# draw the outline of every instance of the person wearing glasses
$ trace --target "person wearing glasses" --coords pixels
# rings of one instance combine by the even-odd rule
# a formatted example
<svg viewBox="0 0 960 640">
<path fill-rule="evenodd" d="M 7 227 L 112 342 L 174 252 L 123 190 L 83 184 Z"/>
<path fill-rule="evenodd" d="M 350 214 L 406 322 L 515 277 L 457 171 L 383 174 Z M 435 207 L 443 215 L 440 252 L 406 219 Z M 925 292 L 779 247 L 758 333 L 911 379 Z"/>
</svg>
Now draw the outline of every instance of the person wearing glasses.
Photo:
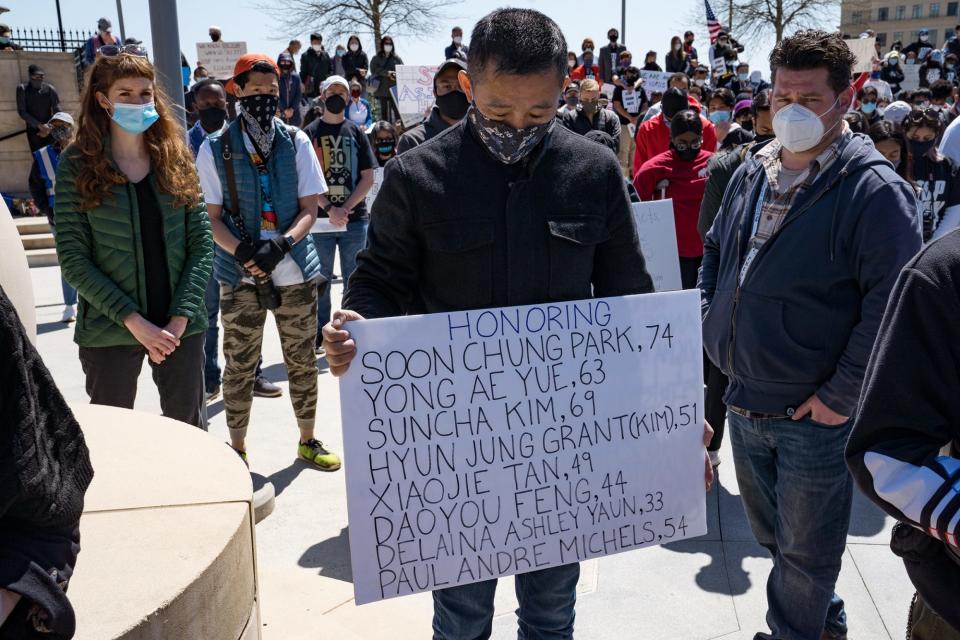
<svg viewBox="0 0 960 640">
<path fill-rule="evenodd" d="M 699 113 L 689 109 L 678 112 L 670 122 L 670 141 L 668 150 L 653 157 L 642 165 L 634 180 L 634 185 L 642 202 L 668 198 L 673 200 L 674 214 L 683 289 L 696 288 L 698 272 L 703 255 L 703 244 L 697 229 L 699 214 L 707 180 L 707 166 L 713 153 L 705 149 L 703 143 L 703 127 Z"/>
<path fill-rule="evenodd" d="M 938 109 L 929 107 L 925 108 L 914 107 L 903 121 L 903 132 L 906 137 L 910 161 L 910 175 L 917 186 L 922 216 L 923 242 L 927 242 L 939 238 L 960 225 L 960 178 L 957 164 L 951 159 L 941 154 L 935 144 L 943 131 L 943 122 Z"/>
<path fill-rule="evenodd" d="M 133 408 L 144 357 L 149 359 L 165 416 L 202 428 L 201 408 L 203 403 L 204 334 L 207 327 L 204 293 L 214 256 L 210 224 L 184 130 L 168 98 L 157 88 L 155 69 L 139 45 L 103 46 L 89 73 L 81 103 L 75 142 L 61 153 L 56 175 L 55 201 L 56 243 L 63 276 L 80 293 L 75 337 L 91 403 Z"/>
</svg>

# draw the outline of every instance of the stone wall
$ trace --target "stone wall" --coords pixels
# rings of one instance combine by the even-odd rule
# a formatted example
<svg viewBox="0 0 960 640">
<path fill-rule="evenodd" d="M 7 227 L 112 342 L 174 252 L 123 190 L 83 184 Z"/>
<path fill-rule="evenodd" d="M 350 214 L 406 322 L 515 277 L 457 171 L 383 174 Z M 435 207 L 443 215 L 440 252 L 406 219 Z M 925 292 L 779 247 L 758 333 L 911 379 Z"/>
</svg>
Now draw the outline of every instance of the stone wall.
<svg viewBox="0 0 960 640">
<path fill-rule="evenodd" d="M 21 51 L 0 51 L 0 137 L 25 128 L 25 123 L 19 116 L 16 109 L 16 89 L 18 84 L 29 81 L 28 68 L 31 64 L 39 64 L 46 73 L 45 81 L 53 85 L 59 94 L 61 109 L 70 113 L 76 118 L 79 112 L 79 93 L 73 53 Z M 22 196 L 28 195 L 28 177 L 32 161 L 26 135 L 24 134 L 0 142 L 0 192 Z"/>
</svg>

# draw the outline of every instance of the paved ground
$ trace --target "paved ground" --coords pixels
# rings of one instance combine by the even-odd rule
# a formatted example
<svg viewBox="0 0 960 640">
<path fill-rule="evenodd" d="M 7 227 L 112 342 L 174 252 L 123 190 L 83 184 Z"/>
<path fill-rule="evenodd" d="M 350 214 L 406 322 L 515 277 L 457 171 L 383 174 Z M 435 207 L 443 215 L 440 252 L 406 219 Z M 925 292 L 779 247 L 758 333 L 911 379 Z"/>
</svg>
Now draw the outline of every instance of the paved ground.
<svg viewBox="0 0 960 640">
<path fill-rule="evenodd" d="M 275 513 L 256 527 L 264 640 L 297 640 L 303 638 L 335 638 L 348 640 L 413 639 L 430 638 L 431 598 L 424 594 L 358 607 L 353 604 L 343 474 L 319 472 L 295 461 L 297 432 L 288 398 L 255 400 L 248 442 L 252 469 L 273 481 L 277 494 Z M 709 534 L 701 538 L 584 563 L 577 609 L 577 639 L 705 640 L 715 638 L 750 640 L 756 631 L 766 630 L 764 583 L 771 564 L 764 550 L 753 542 L 740 502 L 729 449 L 724 447 L 718 481 L 708 497 Z M 886 548 L 892 521 L 858 495 L 838 590 L 847 603 L 851 640 L 894 640 L 902 637 L 911 590 L 900 561 Z M 72 329 L 58 322 L 62 311 L 57 267 L 31 270 L 36 298 L 40 351 L 68 402 L 87 402 Z M 338 383 L 324 369 L 320 374 L 319 437 L 337 451 L 342 450 Z M 516 637 L 512 580 L 503 580 L 498 595 L 494 637 L 500 640 Z M 264 352 L 266 376 L 287 388 L 276 328 L 269 320 Z M 159 413 L 159 401 L 147 367 L 143 367 L 137 409 Z M 221 401 L 211 405 L 210 437 L 227 440 Z M 335 304 L 342 287 L 334 286 Z"/>
</svg>

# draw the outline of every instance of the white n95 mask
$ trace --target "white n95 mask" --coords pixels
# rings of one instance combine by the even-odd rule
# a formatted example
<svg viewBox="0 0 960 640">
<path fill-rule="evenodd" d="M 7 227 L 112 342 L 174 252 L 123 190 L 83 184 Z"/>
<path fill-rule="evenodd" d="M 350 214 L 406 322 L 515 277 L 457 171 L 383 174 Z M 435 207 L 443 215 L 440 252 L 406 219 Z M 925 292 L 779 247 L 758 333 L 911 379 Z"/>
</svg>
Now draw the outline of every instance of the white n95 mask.
<svg viewBox="0 0 960 640">
<path fill-rule="evenodd" d="M 817 114 L 811 110 L 797 103 L 793 103 L 779 110 L 773 118 L 773 127 L 777 140 L 789 151 L 795 153 L 802 153 L 815 147 L 827 133 L 820 118 L 830 112 L 837 104 L 839 100 L 839 94 L 831 107 L 821 114 Z M 832 129 L 840 124 L 840 120 Z"/>
</svg>

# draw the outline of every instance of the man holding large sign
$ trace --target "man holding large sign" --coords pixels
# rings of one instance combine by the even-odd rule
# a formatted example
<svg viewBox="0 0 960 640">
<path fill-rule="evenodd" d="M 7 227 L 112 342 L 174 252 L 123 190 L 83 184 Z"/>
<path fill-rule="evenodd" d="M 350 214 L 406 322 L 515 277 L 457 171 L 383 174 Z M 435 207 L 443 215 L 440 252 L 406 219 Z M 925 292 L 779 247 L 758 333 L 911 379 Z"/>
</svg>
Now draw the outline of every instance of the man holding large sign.
<svg viewBox="0 0 960 640">
<path fill-rule="evenodd" d="M 645 266 L 618 162 L 605 149 L 555 124 L 556 105 L 564 84 L 568 46 L 557 25 L 542 13 L 526 9 L 500 9 L 478 22 L 471 37 L 470 72 L 460 72 L 460 81 L 472 106 L 465 119 L 430 142 L 398 157 L 388 164 L 369 228 L 367 249 L 361 253 L 341 310 L 323 331 L 328 362 L 334 375 L 343 375 L 358 352 L 389 354 L 376 346 L 392 325 L 357 322 L 345 328 L 345 322 L 429 312 L 451 319 L 447 335 L 434 331 L 435 318 L 411 319 L 408 351 L 413 360 L 414 342 L 452 348 L 451 326 L 476 321 L 486 308 L 514 305 L 535 305 L 503 312 L 509 317 L 538 308 L 548 314 L 590 314 L 602 322 L 620 301 L 561 303 L 565 301 L 652 292 L 652 283 Z M 358 592 L 359 601 L 456 584 L 434 591 L 434 638 L 489 637 L 497 576 L 517 572 L 520 627 L 522 636 L 572 638 L 578 560 L 598 552 L 590 540 L 589 521 L 566 516 L 561 526 L 557 511 L 552 527 L 588 535 L 579 555 L 568 544 L 566 557 L 539 557 L 531 547 L 527 563 L 510 553 L 512 567 L 482 569 L 477 565 L 472 575 L 435 576 L 411 589 L 388 574 L 373 575 L 384 592 Z M 404 520 L 386 517 L 372 533 L 375 547 L 364 551 L 377 565 L 407 562 L 409 547 L 398 548 L 406 533 Z M 570 403 L 561 414 L 594 411 L 585 391 L 604 374 L 595 371 L 576 383 L 584 395 L 572 398 L 573 389 L 546 388 L 539 400 Z M 461 490 L 482 498 L 494 465 L 481 465 L 461 477 Z M 555 370 L 565 383 L 577 381 L 576 374 L 568 346 L 567 360 Z M 364 362 L 372 367 L 376 356 L 365 355 L 358 363 L 360 381 L 374 397 L 373 378 L 362 379 Z M 626 491 L 628 479 L 614 473 L 607 483 L 612 492 Z M 526 483 L 528 469 L 502 471 L 496 472 Z M 531 493 L 515 509 L 537 509 L 537 496 Z M 344 414 L 373 411 L 369 398 L 366 405 L 343 407 Z M 576 450 L 563 452 L 569 478 Z M 471 526 L 473 513 L 460 510 L 461 526 Z M 490 434 L 480 423 L 455 428 Z M 498 435 L 510 432 L 503 415 L 495 428 Z M 410 502 L 389 507 L 417 515 Z M 549 457 L 540 431 L 539 461 Z M 590 498 L 605 491 L 602 473 Z M 648 350 L 634 353 L 637 373 Z M 375 559 L 377 538 L 384 541 L 379 560 Z M 440 498 L 448 513 L 453 499 Z M 621 549 L 633 544 L 629 531 Z M 491 402 L 503 389 L 489 390 Z M 647 534 L 637 533 L 638 544 L 643 544 Z M 654 510 L 661 499 L 652 491 Z M 358 371 L 350 379 L 356 390 Z M 483 364 L 493 374 L 493 361 Z M 480 420 L 477 408 L 470 421 Z M 367 574 L 357 578 L 368 585 Z"/>
</svg>

